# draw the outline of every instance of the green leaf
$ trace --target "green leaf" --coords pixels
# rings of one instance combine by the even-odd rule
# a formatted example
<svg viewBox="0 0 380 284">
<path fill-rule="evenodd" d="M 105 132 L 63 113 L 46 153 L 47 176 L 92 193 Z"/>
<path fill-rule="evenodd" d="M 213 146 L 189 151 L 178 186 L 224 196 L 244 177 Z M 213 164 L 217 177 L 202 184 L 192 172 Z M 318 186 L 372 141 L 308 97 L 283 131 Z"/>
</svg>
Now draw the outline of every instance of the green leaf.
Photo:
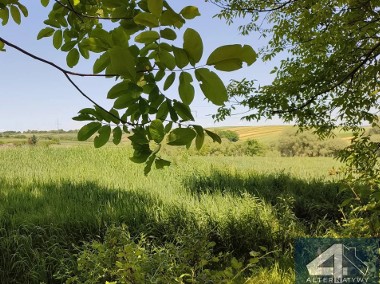
<svg viewBox="0 0 380 284">
<path fill-rule="evenodd" d="M 102 125 L 100 122 L 92 122 L 82 127 L 79 131 L 77 137 L 79 141 L 85 141 L 88 139 L 103 126 Z"/>
<path fill-rule="evenodd" d="M 218 105 L 223 105 L 228 99 L 227 91 L 223 81 L 219 78 L 217 74 L 211 71 L 206 68 L 200 68 L 194 71 L 197 79 L 200 83 L 200 86 L 204 94 L 213 104 Z"/>
<path fill-rule="evenodd" d="M 50 0 L 41 0 L 41 3 L 43 7 L 47 7 L 49 4 Z"/>
<path fill-rule="evenodd" d="M 79 51 L 75 48 L 74 48 L 67 54 L 66 59 L 67 65 L 71 68 L 78 64 L 80 56 Z"/>
<path fill-rule="evenodd" d="M 257 59 L 257 54 L 253 49 L 252 47 L 248 45 L 244 45 L 242 49 L 241 58 L 244 61 L 242 62 L 246 62 L 248 66 L 252 65 Z"/>
<path fill-rule="evenodd" d="M 37 37 L 37 41 L 38 40 L 45 37 L 49 37 L 54 34 L 54 29 L 49 27 L 47 27 L 43 29 L 38 33 Z"/>
<path fill-rule="evenodd" d="M 68 41 L 64 43 L 61 48 L 61 51 L 65 51 L 67 52 L 71 50 L 77 43 L 77 41 Z"/>
<path fill-rule="evenodd" d="M 151 170 L 154 160 L 155 162 L 156 156 L 155 154 L 154 154 L 149 157 L 149 158 L 146 162 L 144 169 L 144 175 L 147 176 Z"/>
<path fill-rule="evenodd" d="M 139 145 L 145 144 L 149 144 L 149 140 L 147 139 L 145 129 L 140 129 L 142 128 L 136 129 L 136 128 L 132 131 L 135 133 L 127 138 L 130 140 L 131 140 L 132 144 L 137 147 L 141 147 Z"/>
<path fill-rule="evenodd" d="M 142 88 L 135 84 L 129 81 L 124 81 L 120 83 L 119 83 L 113 87 L 111 89 L 108 94 L 107 98 L 108 98 L 112 99 L 117 98 L 117 99 L 114 104 L 114 108 L 118 109 L 122 109 L 131 106 L 131 104 L 135 103 L 140 96 L 143 90 Z"/>
<path fill-rule="evenodd" d="M 163 8 L 163 0 L 147 0 L 147 3 L 149 11 L 154 15 L 158 17 L 161 15 Z"/>
<path fill-rule="evenodd" d="M 165 167 L 170 166 L 171 162 L 160 158 L 157 158 L 155 161 L 156 168 L 159 169 L 163 169 Z"/>
<path fill-rule="evenodd" d="M 95 148 L 99 148 L 103 146 L 109 141 L 111 133 L 111 127 L 108 125 L 103 125 L 98 131 L 99 135 L 95 137 L 94 142 L 94 144 Z"/>
<path fill-rule="evenodd" d="M 156 74 L 155 76 L 155 80 L 158 81 L 162 80 L 166 73 L 165 72 L 165 71 L 160 69 Z"/>
<path fill-rule="evenodd" d="M 95 118 L 87 114 L 80 114 L 77 116 L 72 118 L 73 120 L 78 121 L 88 121 L 95 120 Z"/>
<path fill-rule="evenodd" d="M 173 124 L 173 122 L 172 121 L 168 122 L 168 123 L 165 127 L 165 133 L 169 133 L 171 131 Z"/>
<path fill-rule="evenodd" d="M 178 86 L 179 94 L 181 99 L 184 104 L 189 105 L 191 104 L 193 100 L 195 95 L 195 91 L 194 88 L 191 83 L 192 83 L 193 79 L 191 75 L 189 73 L 185 72 L 181 72 L 179 79 L 179 88 Z"/>
<path fill-rule="evenodd" d="M 0 51 L 4 50 L 5 44 L 4 42 L 0 41 Z"/>
<path fill-rule="evenodd" d="M 0 19 L 4 20 L 2 21 L 2 25 L 4 26 L 8 23 L 9 19 L 9 11 L 7 7 L 3 8 L 5 9 L 0 9 Z"/>
<path fill-rule="evenodd" d="M 86 38 L 81 41 L 81 44 L 83 48 L 93 52 L 98 53 L 106 51 L 109 47 L 108 45 L 98 38 L 90 37 L 91 38 Z M 63 46 L 61 49 L 63 50 Z"/>
<path fill-rule="evenodd" d="M 162 103 L 158 109 L 156 114 L 156 118 L 162 120 L 162 121 L 165 120 L 169 112 L 168 106 L 166 102 Z"/>
<path fill-rule="evenodd" d="M 113 122 L 116 124 L 120 122 L 119 117 L 119 115 L 117 111 L 113 109 L 109 110 L 111 111 L 106 111 L 106 110 L 101 108 L 97 106 L 95 106 L 95 110 L 97 114 L 97 116 L 101 118 L 101 120 L 103 120 L 107 122 Z M 115 117 L 116 115 L 116 119 Z M 111 115 L 112 114 L 114 115 Z"/>
<path fill-rule="evenodd" d="M 205 138 L 204 131 L 203 127 L 198 125 L 193 125 L 193 127 L 195 130 L 197 134 L 195 143 L 196 145 L 196 149 L 199 150 L 201 149 L 204 143 Z"/>
<path fill-rule="evenodd" d="M 160 18 L 160 24 L 163 26 L 175 26 L 176 28 L 180 28 L 182 27 L 184 22 L 185 22 L 181 16 L 173 11 L 174 10 L 167 10 L 163 12 Z"/>
<path fill-rule="evenodd" d="M 189 58 L 185 50 L 174 46 L 172 46 L 176 64 L 179 68 L 183 68 L 189 64 Z"/>
<path fill-rule="evenodd" d="M 105 52 L 96 60 L 94 64 L 93 69 L 94 74 L 97 74 L 101 72 L 107 68 L 110 64 L 111 61 L 110 58 L 109 54 L 106 52 Z"/>
<path fill-rule="evenodd" d="M 151 155 L 152 151 L 149 146 L 149 144 L 144 144 L 132 143 L 133 147 L 135 150 L 132 158 L 130 158 L 130 160 L 136 163 L 142 163 L 146 162 L 150 155 Z"/>
<path fill-rule="evenodd" d="M 212 138 L 213 142 L 218 142 L 220 145 L 222 141 L 220 137 L 215 133 L 205 129 L 206 134 L 210 137 Z"/>
<path fill-rule="evenodd" d="M 158 54 L 160 62 L 164 64 L 169 70 L 173 70 L 175 68 L 176 64 L 174 56 L 167 51 L 162 49 L 161 49 Z"/>
<path fill-rule="evenodd" d="M 120 75 L 125 76 L 133 80 L 135 80 L 136 75 L 135 64 L 135 59 L 131 53 L 128 48 L 118 47 L 120 46 L 116 46 L 109 50 L 109 52 L 111 60 L 111 64 L 112 68 L 111 68 L 115 73 Z"/>
<path fill-rule="evenodd" d="M 24 16 L 24 17 L 28 17 L 28 11 L 26 7 L 20 3 L 17 3 L 17 5 Z"/>
<path fill-rule="evenodd" d="M 145 43 L 145 44 L 154 42 L 160 38 L 160 36 L 158 32 L 154 31 L 144 31 L 135 37 L 135 41 L 141 43 Z"/>
<path fill-rule="evenodd" d="M 222 71 L 232 71 L 236 70 L 241 69 L 243 61 L 250 65 L 256 61 L 257 55 L 251 47 L 247 45 L 243 46 L 237 44 L 234 45 L 228 45 L 219 47 L 212 52 L 207 61 L 207 65 L 214 65 L 215 68 Z"/>
<path fill-rule="evenodd" d="M 159 23 L 158 18 L 153 15 L 149 13 L 141 12 L 134 17 L 134 22 L 141 25 L 152 28 L 160 26 L 159 25 Z"/>
<path fill-rule="evenodd" d="M 120 144 L 122 136 L 122 129 L 118 126 L 113 129 L 113 143 L 116 145 Z"/>
<path fill-rule="evenodd" d="M 83 58 L 88 59 L 90 58 L 90 54 L 89 51 L 80 44 L 78 44 L 78 47 L 79 51 Z"/>
<path fill-rule="evenodd" d="M 59 49 L 62 45 L 63 38 L 62 33 L 62 31 L 60 30 L 56 30 L 58 31 L 55 31 L 53 38 L 53 46 L 57 49 Z"/>
<path fill-rule="evenodd" d="M 169 28 L 166 28 L 160 31 L 160 33 L 161 37 L 169 40 L 175 40 L 177 38 L 177 34 L 173 30 Z"/>
<path fill-rule="evenodd" d="M 182 9 L 180 13 L 185 19 L 192 19 L 200 15 L 198 8 L 194 6 L 187 6 Z"/>
<path fill-rule="evenodd" d="M 196 137 L 196 133 L 195 131 L 189 128 L 177 128 L 170 132 L 168 138 L 168 145 L 178 146 L 183 145 L 187 145 Z"/>
<path fill-rule="evenodd" d="M 152 121 L 149 127 L 149 132 L 153 140 L 157 143 L 161 143 L 165 135 L 165 131 L 164 126 L 161 120 L 157 119 Z"/>
<path fill-rule="evenodd" d="M 175 72 L 172 72 L 167 78 L 165 81 L 164 86 L 164 91 L 165 91 L 170 88 L 172 84 L 173 84 L 175 80 L 176 74 Z"/>
<path fill-rule="evenodd" d="M 178 116 L 175 110 L 172 105 L 172 101 L 168 99 L 166 101 L 167 105 L 171 120 L 175 122 L 178 121 Z"/>
<path fill-rule="evenodd" d="M 19 9 L 15 6 L 12 5 L 10 8 L 11 15 L 16 24 L 21 24 L 21 15 Z"/>
<path fill-rule="evenodd" d="M 188 120 L 194 121 L 194 117 L 192 116 L 190 108 L 186 105 L 178 101 L 174 100 L 173 105 L 174 108 L 179 116 L 185 121 L 190 121 Z"/>
<path fill-rule="evenodd" d="M 194 66 L 196 65 L 195 64 L 199 62 L 202 57 L 203 53 L 203 43 L 201 38 L 198 32 L 193 29 L 189 28 L 185 31 L 184 36 L 184 40 L 183 47 L 184 49 L 187 53 L 189 57 L 190 63 Z"/>
</svg>

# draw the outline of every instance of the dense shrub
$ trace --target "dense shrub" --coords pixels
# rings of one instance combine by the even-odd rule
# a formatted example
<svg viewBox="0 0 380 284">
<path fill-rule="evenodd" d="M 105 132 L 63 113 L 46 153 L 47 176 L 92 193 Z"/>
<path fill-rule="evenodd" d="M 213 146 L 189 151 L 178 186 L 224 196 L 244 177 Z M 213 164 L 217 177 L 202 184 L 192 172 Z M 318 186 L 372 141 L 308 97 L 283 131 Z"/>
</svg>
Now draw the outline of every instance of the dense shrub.
<svg viewBox="0 0 380 284">
<path fill-rule="evenodd" d="M 124 227 L 111 227 L 108 231 L 103 242 L 95 241 L 85 244 L 78 255 L 76 271 L 62 274 L 61 279 L 67 278 L 67 274 L 71 275 L 66 283 L 160 283 L 164 284 L 169 283 L 244 283 L 248 278 L 247 273 L 249 268 L 255 265 L 260 259 L 260 252 L 251 252 L 251 261 L 245 265 L 227 253 L 215 253 L 213 249 L 215 243 L 191 234 L 159 246 L 155 245 L 152 240 L 144 236 L 133 239 Z"/>
<path fill-rule="evenodd" d="M 33 146 L 37 145 L 38 141 L 38 139 L 36 135 L 32 135 L 28 140 L 28 144 Z"/>
<path fill-rule="evenodd" d="M 278 143 L 278 150 L 282 156 L 301 156 L 316 157 L 325 156 L 323 157 L 333 156 L 338 151 L 348 146 L 348 142 L 342 139 L 335 138 L 337 139 L 320 140 L 317 136 L 312 133 L 308 131 L 298 133 L 295 131 L 285 131 L 280 137 Z"/>
<path fill-rule="evenodd" d="M 239 139 L 239 135 L 234 131 L 229 130 L 226 130 L 222 131 L 218 131 L 217 133 L 221 138 L 225 138 L 229 140 L 231 142 L 237 142 Z"/>
<path fill-rule="evenodd" d="M 253 139 L 245 141 L 231 142 L 224 137 L 221 144 L 215 143 L 207 139 L 203 147 L 199 151 L 192 147 L 187 153 L 193 156 L 252 156 L 263 155 L 266 149 L 264 145 Z"/>
</svg>

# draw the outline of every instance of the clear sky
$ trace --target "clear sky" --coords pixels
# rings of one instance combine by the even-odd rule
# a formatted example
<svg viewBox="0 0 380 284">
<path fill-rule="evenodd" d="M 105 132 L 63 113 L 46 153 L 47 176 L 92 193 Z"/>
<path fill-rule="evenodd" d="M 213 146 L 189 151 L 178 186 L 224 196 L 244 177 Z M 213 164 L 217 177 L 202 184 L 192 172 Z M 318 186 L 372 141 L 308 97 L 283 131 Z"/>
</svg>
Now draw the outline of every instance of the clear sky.
<svg viewBox="0 0 380 284">
<path fill-rule="evenodd" d="M 44 130 L 61 128 L 66 130 L 79 128 L 83 123 L 76 122 L 71 119 L 81 108 L 93 106 L 82 97 L 59 71 L 49 66 L 34 60 L 7 46 L 7 51 L 0 54 L 0 131 L 9 130 L 24 130 L 33 129 Z M 29 18 L 23 18 L 20 26 L 16 25 L 11 19 L 7 25 L 0 27 L 0 36 L 30 52 L 68 69 L 65 59 L 66 54 L 53 48 L 51 37 L 37 41 L 36 38 L 39 31 L 45 27 L 43 23 L 50 9 L 41 6 L 40 1 L 22 1 L 29 8 Z M 194 5 L 199 7 L 201 16 L 187 22 L 186 27 L 194 28 L 201 34 L 205 48 L 203 60 L 216 48 L 221 45 L 240 43 L 241 44 L 251 44 L 256 51 L 262 43 L 258 35 L 241 36 L 237 29 L 238 23 L 228 27 L 224 21 L 212 17 L 218 12 L 217 7 L 202 0 L 183 0 L 179 1 L 171 0 L 169 3 L 178 11 L 186 5 Z M 222 123 L 215 124 L 209 115 L 215 113 L 215 108 L 205 100 L 202 93 L 197 89 L 196 98 L 192 104 L 196 118 L 196 122 L 206 126 L 233 125 L 256 125 L 258 123 L 241 121 L 239 116 L 235 116 Z M 106 99 L 107 92 L 115 83 L 113 79 L 72 77 L 75 81 L 89 96 L 102 105 L 108 108 L 112 106 L 112 102 Z M 256 62 L 252 66 L 236 72 L 224 72 L 218 73 L 227 84 L 230 79 L 240 79 L 245 77 L 257 80 L 261 85 L 270 83 L 273 78 L 269 74 L 275 63 L 267 64 Z M 91 73 L 93 60 L 99 55 L 94 54 L 89 62 L 82 58 L 79 64 L 72 71 Z M 177 97 L 176 87 L 172 87 L 167 93 L 171 97 Z M 258 124 L 276 124 L 280 121 L 262 121 Z M 245 20 L 239 20 L 240 24 Z"/>
</svg>

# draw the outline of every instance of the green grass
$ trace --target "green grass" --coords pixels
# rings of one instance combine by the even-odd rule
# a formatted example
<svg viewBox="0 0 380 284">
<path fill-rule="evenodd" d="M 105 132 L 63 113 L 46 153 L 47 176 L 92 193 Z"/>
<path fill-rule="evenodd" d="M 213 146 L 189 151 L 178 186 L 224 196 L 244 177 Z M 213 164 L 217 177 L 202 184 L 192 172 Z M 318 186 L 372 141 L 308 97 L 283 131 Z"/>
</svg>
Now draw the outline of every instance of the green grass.
<svg viewBox="0 0 380 284">
<path fill-rule="evenodd" d="M 177 155 L 171 158 L 173 166 L 160 171 L 154 169 L 148 177 L 143 176 L 143 166 L 134 164 L 127 160 L 132 151 L 126 146 L 97 149 L 83 147 L 55 148 L 28 147 L 0 149 L 0 225 L 0 249 L 2 253 L 0 260 L 0 278 L 7 283 L 61 283 L 52 280 L 63 264 L 75 267 L 75 253 L 84 241 L 101 240 L 109 226 L 126 224 L 133 235 L 146 234 L 163 244 L 190 232 L 216 242 L 215 251 L 231 252 L 238 258 L 245 258 L 251 250 L 258 250 L 261 245 L 273 252 L 272 257 L 261 263 L 262 267 L 251 272 L 255 283 L 265 283 L 265 271 L 270 271 L 275 284 L 292 278 L 292 243 L 296 236 L 318 236 L 334 229 L 335 220 L 341 216 L 336 207 L 344 198 L 338 194 L 340 184 L 327 171 L 333 167 L 339 167 L 339 163 L 329 158 L 231 157 L 193 157 L 186 155 Z"/>
</svg>

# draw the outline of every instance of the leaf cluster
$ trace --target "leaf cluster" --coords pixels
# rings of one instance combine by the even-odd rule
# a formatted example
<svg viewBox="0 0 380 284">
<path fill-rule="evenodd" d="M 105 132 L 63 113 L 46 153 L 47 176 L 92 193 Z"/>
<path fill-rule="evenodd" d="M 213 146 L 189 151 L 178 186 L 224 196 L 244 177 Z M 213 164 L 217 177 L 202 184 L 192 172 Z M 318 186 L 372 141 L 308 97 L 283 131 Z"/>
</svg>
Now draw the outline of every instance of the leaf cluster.
<svg viewBox="0 0 380 284">
<path fill-rule="evenodd" d="M 66 54 L 67 65 L 71 68 L 75 67 L 81 59 L 89 59 L 91 54 L 98 54 L 93 66 L 94 75 L 117 79 L 116 84 L 109 90 L 107 98 L 114 101 L 112 109 L 107 110 L 98 105 L 80 110 L 75 120 L 89 122 L 78 132 L 78 139 L 83 142 L 95 134 L 94 143 L 96 148 L 102 147 L 112 138 L 113 143 L 117 145 L 122 141 L 123 134 L 127 133 L 134 149 L 132 161 L 145 164 L 145 173 L 149 172 L 154 164 L 159 169 L 171 163 L 160 158 L 159 153 L 162 143 L 175 146 L 190 146 L 193 140 L 199 150 L 202 146 L 206 134 L 219 143 L 221 138 L 198 125 L 188 124 L 195 119 L 190 108 L 195 96 L 195 83 L 200 88 L 205 98 L 215 105 L 223 106 L 228 99 L 226 86 L 215 71 L 233 71 L 254 63 L 257 56 L 251 46 L 235 44 L 218 47 L 208 57 L 204 65 L 200 65 L 205 52 L 201 36 L 196 30 L 184 27 L 187 21 L 200 16 L 198 8 L 194 6 L 187 6 L 176 12 L 167 1 L 159 0 L 121 1 L 109 0 L 95 1 L 91 0 L 59 1 L 40 0 L 43 7 L 52 8 L 43 24 L 47 25 L 37 34 L 37 39 L 51 38 L 53 46 Z M 26 18 L 28 9 L 16 0 L 8 1 L 0 0 L 0 19 L 6 24 L 10 13 L 16 23 L 21 24 L 20 10 Z M 165 93 L 178 82 L 177 97 L 170 97 Z M 82 95 L 89 99 L 69 77 L 71 73 L 60 68 L 73 85 L 80 91 Z M 182 43 L 178 46 L 177 32 L 184 28 Z M 5 43 L 0 42 L 0 50 L 4 49 Z"/>
</svg>

